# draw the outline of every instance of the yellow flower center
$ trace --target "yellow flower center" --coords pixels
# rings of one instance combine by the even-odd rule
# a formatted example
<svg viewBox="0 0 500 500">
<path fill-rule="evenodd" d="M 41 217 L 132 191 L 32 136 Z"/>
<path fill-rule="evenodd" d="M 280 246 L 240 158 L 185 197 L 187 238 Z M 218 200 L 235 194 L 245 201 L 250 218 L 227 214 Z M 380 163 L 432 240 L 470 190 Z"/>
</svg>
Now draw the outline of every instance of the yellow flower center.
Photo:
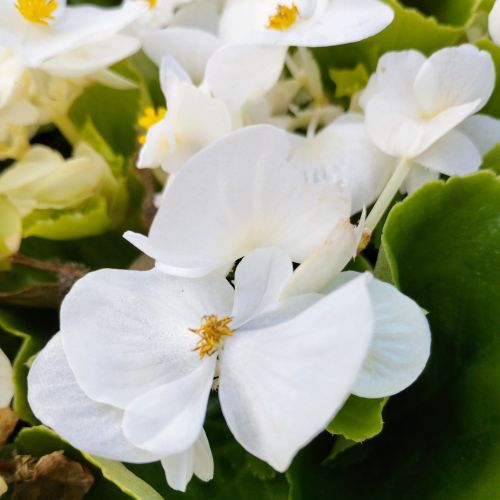
<svg viewBox="0 0 500 500">
<path fill-rule="evenodd" d="M 15 6 L 23 17 L 30 22 L 41 24 L 48 27 L 50 21 L 54 20 L 54 13 L 58 6 L 57 0 L 17 0 Z"/>
<path fill-rule="evenodd" d="M 221 319 L 212 314 L 213 315 L 207 315 L 202 318 L 202 325 L 196 329 L 190 329 L 190 332 L 197 334 L 200 338 L 194 349 L 199 351 L 200 359 L 207 355 L 210 356 L 216 353 L 219 347 L 223 345 L 224 341 L 224 337 L 232 336 L 234 332 L 228 325 L 232 320 L 233 318 L 227 316 Z"/>
<path fill-rule="evenodd" d="M 160 107 L 156 110 L 152 107 L 147 107 L 144 112 L 144 113 L 138 120 L 138 125 L 146 132 L 154 125 L 160 121 L 166 116 L 167 110 L 165 107 Z M 145 144 L 146 140 L 146 133 L 139 134 L 138 140 L 140 144 Z"/>
<path fill-rule="evenodd" d="M 154 9 L 155 8 L 157 4 L 157 0 L 148 0 L 148 1 L 150 8 L 150 9 Z"/>
<path fill-rule="evenodd" d="M 276 13 L 269 17 L 267 28 L 282 31 L 288 30 L 292 26 L 295 24 L 299 15 L 299 10 L 295 3 L 292 3 L 291 7 L 284 5 L 280 4 L 277 6 Z"/>
</svg>

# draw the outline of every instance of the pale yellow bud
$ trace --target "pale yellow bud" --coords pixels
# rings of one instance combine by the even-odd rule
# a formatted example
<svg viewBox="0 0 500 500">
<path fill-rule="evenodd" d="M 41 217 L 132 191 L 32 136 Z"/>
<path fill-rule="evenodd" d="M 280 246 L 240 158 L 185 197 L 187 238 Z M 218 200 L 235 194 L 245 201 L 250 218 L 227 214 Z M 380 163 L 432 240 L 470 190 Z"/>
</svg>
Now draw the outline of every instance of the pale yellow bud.
<svg viewBox="0 0 500 500">
<path fill-rule="evenodd" d="M 36 209 L 66 209 L 76 207 L 86 200 L 109 189 L 114 180 L 108 165 L 102 157 L 86 144 L 82 143 L 75 148 L 74 156 L 66 160 L 57 152 L 45 146 L 35 146 L 19 161 L 0 175 L 0 193 L 4 194 L 17 208 L 23 217 Z"/>
<path fill-rule="evenodd" d="M 0 196 L 0 270 L 5 268 L 5 259 L 18 251 L 22 237 L 22 223 L 20 215 L 13 204 L 4 196 Z"/>
</svg>

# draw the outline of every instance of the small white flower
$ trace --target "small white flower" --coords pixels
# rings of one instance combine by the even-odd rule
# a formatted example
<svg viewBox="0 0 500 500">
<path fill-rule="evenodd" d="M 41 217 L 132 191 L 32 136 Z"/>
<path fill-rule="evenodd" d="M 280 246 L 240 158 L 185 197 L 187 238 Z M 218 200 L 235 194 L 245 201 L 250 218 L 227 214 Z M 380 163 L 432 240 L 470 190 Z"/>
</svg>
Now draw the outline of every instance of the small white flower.
<svg viewBox="0 0 500 500">
<path fill-rule="evenodd" d="M 412 191 L 428 180 L 438 178 L 439 173 L 450 175 L 462 175 L 476 171 L 481 164 L 484 150 L 492 147 L 500 138 L 500 122 L 481 115 L 470 118 L 484 106 L 492 94 L 495 83 L 495 70 L 491 56 L 471 45 L 463 45 L 459 47 L 445 48 L 435 53 L 428 59 L 422 54 L 416 51 L 392 52 L 384 55 L 361 98 L 361 105 L 365 109 L 367 131 L 374 143 L 385 153 L 414 163 L 406 179 L 406 190 Z M 487 137 L 479 143 L 475 127 L 488 132 Z M 481 75 L 481 78 L 471 78 L 471 75 Z"/>
<path fill-rule="evenodd" d="M 227 0 L 221 18 L 219 32 L 222 39 L 227 42 L 238 42 L 290 46 L 317 47 L 339 45 L 359 41 L 376 34 L 384 29 L 392 22 L 394 14 L 391 8 L 377 0 Z"/>
<path fill-rule="evenodd" d="M 119 32 L 148 10 L 148 3 L 138 0 L 130 0 L 121 7 L 114 9 L 86 5 L 66 7 L 66 0 L 5 0 L 0 3 L 0 44 L 4 45 L 13 49 L 21 56 L 28 66 L 36 67 L 49 59 L 62 55 L 86 45 L 98 42 Z"/>
<path fill-rule="evenodd" d="M 231 267 L 235 261 L 256 248 L 273 246 L 281 248 L 298 264 L 321 245 L 338 221 L 348 218 L 351 212 L 350 198 L 343 186 L 329 179 L 317 182 L 306 175 L 305 168 L 291 161 L 292 150 L 301 138 L 271 126 L 259 125 L 238 130 L 196 155 L 171 179 L 166 188 L 160 209 L 154 221 L 148 237 L 128 232 L 126 238 L 156 260 L 169 273 L 187 276 L 201 276 L 217 269 Z"/>
<path fill-rule="evenodd" d="M 225 136 L 230 132 L 232 127 L 230 114 L 225 104 L 201 89 L 192 84 L 189 77 L 177 63 L 171 58 L 165 58 L 162 64 L 160 77 L 162 89 L 165 95 L 167 103 L 167 108 L 165 116 L 151 126 L 144 137 L 144 144 L 140 152 L 137 165 L 141 168 L 152 168 L 160 166 L 167 172 L 174 173 L 194 154 L 206 146 Z"/>
<path fill-rule="evenodd" d="M 12 366 L 9 359 L 0 348 L 0 409 L 9 406 L 14 393 L 14 387 Z"/>
</svg>

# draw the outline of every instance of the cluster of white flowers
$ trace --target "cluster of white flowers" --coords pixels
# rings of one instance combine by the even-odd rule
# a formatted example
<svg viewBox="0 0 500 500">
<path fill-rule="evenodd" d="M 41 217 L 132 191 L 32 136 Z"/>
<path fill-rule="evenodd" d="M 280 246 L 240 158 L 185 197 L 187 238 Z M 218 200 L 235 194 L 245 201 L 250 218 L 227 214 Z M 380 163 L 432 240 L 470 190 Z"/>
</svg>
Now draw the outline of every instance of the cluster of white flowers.
<svg viewBox="0 0 500 500">
<path fill-rule="evenodd" d="M 66 114 L 75 97 L 92 81 L 125 89 L 131 83 L 108 68 L 141 48 L 158 65 L 166 109 L 145 109 L 138 167 L 161 169 L 169 174 L 149 236 L 128 232 L 125 237 L 157 262 L 152 271 L 101 270 L 87 275 L 75 285 L 61 306 L 61 330 L 37 357 L 29 374 L 29 402 L 36 416 L 76 447 L 93 455 L 133 463 L 162 462 L 170 486 L 184 491 L 193 474 L 206 482 L 214 476 L 214 463 L 203 427 L 210 390 L 217 390 L 224 418 L 237 441 L 249 452 L 284 472 L 297 452 L 327 427 L 351 394 L 366 398 L 390 397 L 411 385 L 424 369 L 430 352 L 430 330 L 423 310 L 394 287 L 365 274 L 343 271 L 349 262 L 365 245 L 398 191 L 410 192 L 439 175 L 463 175 L 479 169 L 483 156 L 500 140 L 500 122 L 477 113 L 487 103 L 496 82 L 492 56 L 470 44 L 441 50 L 428 58 L 416 51 L 388 52 L 348 112 L 330 102 L 311 49 L 355 42 L 379 33 L 393 21 L 393 10 L 379 0 L 132 0 L 115 9 L 67 5 L 61 0 L 0 0 L 0 158 L 25 158 L 0 180 L 0 191 L 24 214 L 36 206 L 67 207 L 53 186 L 66 182 L 75 203 L 109 178 L 107 168 L 84 143 L 78 147 L 70 161 L 39 145 L 26 154 L 30 138 L 41 124 L 53 122 L 70 137 Z M 495 41 L 500 39 L 499 7 L 493 10 L 490 30 Z M 0 406 L 10 403 L 13 388 L 1 386 Z M 0 378 L 11 367 L 0 351 Z M 357 227 L 351 224 L 351 216 L 361 213 Z M 86 183 L 89 168 L 99 171 Z M 365 207 L 375 205 L 365 220 Z"/>
</svg>

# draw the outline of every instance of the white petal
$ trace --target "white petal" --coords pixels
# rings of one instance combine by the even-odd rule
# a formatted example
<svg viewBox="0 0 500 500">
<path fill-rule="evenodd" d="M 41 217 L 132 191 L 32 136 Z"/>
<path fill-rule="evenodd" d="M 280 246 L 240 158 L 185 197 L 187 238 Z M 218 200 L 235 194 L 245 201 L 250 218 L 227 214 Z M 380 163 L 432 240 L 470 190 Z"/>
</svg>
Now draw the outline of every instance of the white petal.
<svg viewBox="0 0 500 500">
<path fill-rule="evenodd" d="M 234 41 L 238 40 L 253 43 L 261 43 L 288 46 L 320 47 L 345 44 L 365 39 L 381 31 L 392 22 L 394 14 L 391 8 L 376 0 L 332 0 L 328 2 L 315 2 L 323 6 L 315 9 L 311 13 L 311 18 L 299 18 L 296 23 L 287 30 L 278 30 L 266 29 L 270 16 L 275 14 L 278 2 L 263 2 L 233 0 L 226 5 L 221 22 L 221 35 L 227 40 Z M 261 4 L 256 7 L 255 3 Z"/>
<path fill-rule="evenodd" d="M 57 334 L 37 356 L 28 374 L 28 399 L 34 414 L 46 425 L 50 427 L 73 446 L 85 452 L 113 460 L 140 463 L 156 461 L 159 457 L 137 448 L 124 437 L 122 427 L 123 411 L 111 406 L 95 402 L 88 398 L 79 386 L 67 361 L 62 344 L 61 334 Z"/>
<path fill-rule="evenodd" d="M 340 179 L 346 183 L 352 199 L 352 214 L 357 213 L 374 202 L 385 186 L 394 169 L 395 163 L 393 158 L 386 155 L 376 148 L 367 135 L 363 115 L 350 114 L 344 115 L 322 130 L 312 139 L 303 143 L 294 152 L 294 157 L 296 161 L 310 164 L 312 170 L 316 170 L 315 175 L 321 175 L 325 178 L 335 178 Z"/>
<path fill-rule="evenodd" d="M 194 474 L 204 481 L 208 481 L 213 478 L 214 466 L 213 458 L 205 432 L 203 430 L 199 437 L 192 447 L 185 451 L 178 454 L 169 456 L 162 459 L 161 462 L 166 474 L 167 481 L 169 486 L 176 490 L 185 492 L 188 484 Z"/>
<path fill-rule="evenodd" d="M 153 453 L 165 456 L 180 453 L 193 445 L 200 434 L 205 417 L 208 399 L 212 385 L 217 357 L 213 356 L 206 357 L 201 361 L 196 353 L 198 367 L 184 376 L 164 385 L 158 387 L 137 398 L 128 405 L 125 411 L 123 425 L 125 436 L 134 444 Z"/>
<path fill-rule="evenodd" d="M 173 126 L 171 117 L 167 114 L 166 118 L 150 127 L 146 135 L 146 140 L 139 153 L 137 164 L 138 168 L 155 168 L 166 162 L 176 147 L 176 142 L 174 137 L 172 128 Z"/>
<path fill-rule="evenodd" d="M 494 5 L 490 13 L 488 22 L 489 32 L 494 42 L 498 45 L 500 45 L 500 1 L 497 0 Z"/>
<path fill-rule="evenodd" d="M 207 85 L 216 97 L 224 101 L 231 110 L 237 111 L 247 102 L 261 97 L 273 87 L 282 72 L 287 51 L 286 47 L 275 47 L 252 45 L 226 45 L 215 52 L 208 61 L 205 80 Z"/>
<path fill-rule="evenodd" d="M 373 278 L 368 287 L 375 314 L 375 330 L 371 347 L 359 378 L 352 391 L 357 396 L 368 398 L 377 398 L 393 395 L 405 389 L 415 381 L 424 369 L 430 354 L 431 337 L 428 322 L 421 308 L 412 300 L 400 292 L 393 286 Z M 334 287 L 354 279 L 359 273 L 345 272 L 334 285 Z"/>
<path fill-rule="evenodd" d="M 277 247 L 286 252 L 294 262 L 301 262 L 321 244 L 337 221 L 349 216 L 351 203 L 337 183 L 308 183 L 303 172 L 288 161 L 295 138 L 283 131 L 269 126 L 261 125 L 240 130 L 204 150 L 191 159 L 167 186 L 161 207 L 153 223 L 149 236 L 148 253 L 162 264 L 162 268 L 172 273 L 185 273 L 190 276 L 202 275 L 212 270 L 228 266 L 254 249 L 261 247 Z"/>
<path fill-rule="evenodd" d="M 125 2 L 120 8 L 104 8 L 88 5 L 70 6 L 65 9 L 64 13 L 58 21 L 48 29 L 28 22 L 16 11 L 13 5 L 7 6 L 8 2 L 1 2 L 0 7 L 0 44 L 11 46 L 18 51 L 30 66 L 36 67 L 48 59 L 68 52 L 84 45 L 90 41 L 95 42 L 120 31 L 148 10 L 148 3 L 136 0 Z"/>
<path fill-rule="evenodd" d="M 291 276 L 293 271 L 292 261 L 283 251 L 276 248 L 271 249 L 257 249 L 247 255 L 238 265 L 235 275 L 235 293 L 232 317 L 234 318 L 231 328 L 237 328 L 259 314 L 277 305 L 284 285 Z"/>
<path fill-rule="evenodd" d="M 440 50 L 432 55 L 423 65 L 415 81 L 414 88 L 420 106 L 424 113 L 434 115 L 445 109 L 477 101 L 477 106 L 474 112 L 483 107 L 489 99 L 493 91 L 495 83 L 495 69 L 491 55 L 485 51 L 481 51 L 475 46 L 469 44 L 456 47 L 451 47 Z M 481 78 L 471 78 L 471 75 L 481 75 Z"/>
<path fill-rule="evenodd" d="M 413 88 L 414 81 L 426 60 L 425 56 L 421 53 L 415 50 L 408 50 L 404 51 L 390 52 L 383 55 L 378 62 L 377 69 L 375 76 L 371 78 L 367 90 L 369 94 L 361 99 L 368 104 L 371 96 L 380 93 L 391 100 L 394 107 L 401 110 L 407 109 L 409 114 L 416 111 L 417 102 L 416 101 Z"/>
<path fill-rule="evenodd" d="M 425 120 L 418 116 L 408 113 L 408 109 L 397 109 L 390 99 L 378 93 L 368 103 L 366 113 L 366 121 L 367 131 L 372 141 L 383 151 L 387 154 L 398 157 L 415 158 L 421 154 L 477 110 L 478 101 L 464 104 L 446 109 L 431 119 Z"/>
<path fill-rule="evenodd" d="M 200 326 L 202 317 L 208 314 L 215 314 L 221 317 L 231 314 L 233 289 L 223 277 L 208 277 L 202 280 L 187 280 L 170 277 L 157 270 L 142 272 L 114 270 L 101 270 L 87 275 L 76 284 L 63 302 L 61 313 L 61 325 L 64 347 L 70 365 L 81 387 L 94 400 L 124 408 L 134 399 L 154 388 L 183 377 L 199 367 L 199 355 L 192 351 L 199 337 L 188 330 Z"/>
<path fill-rule="evenodd" d="M 412 163 L 410 171 L 403 184 L 401 188 L 401 192 L 411 194 L 413 193 L 422 186 L 431 181 L 438 180 L 440 175 L 439 172 L 421 166 L 416 163 Z"/>
<path fill-rule="evenodd" d="M 261 330 L 239 330 L 227 341 L 221 357 L 221 370 L 219 392 L 222 410 L 228 424 L 235 437 L 246 450 L 270 464 L 278 471 L 285 471 L 297 451 L 322 431 L 344 403 L 357 379 L 371 341 L 373 325 L 373 314 L 364 277 L 328 295 L 288 322 Z"/>
<path fill-rule="evenodd" d="M 459 127 L 460 131 L 466 134 L 473 142 L 483 156 L 489 152 L 493 147 L 500 143 L 500 120 L 491 117 L 486 115 L 477 114 L 465 120 Z"/>
<path fill-rule="evenodd" d="M 160 65 L 162 58 L 168 55 L 173 57 L 189 74 L 194 83 L 199 83 L 202 81 L 207 63 L 210 57 L 220 45 L 220 41 L 214 35 L 197 29 L 178 27 L 173 27 L 162 30 L 154 31 L 144 36 L 142 40 L 145 53 L 158 65 Z"/>
<path fill-rule="evenodd" d="M 11 400 L 14 394 L 14 387 L 12 367 L 9 359 L 0 348 L 0 408 L 6 407 L 10 405 Z"/>
<path fill-rule="evenodd" d="M 78 78 L 83 77 L 107 68 L 112 65 L 130 56 L 139 50 L 140 44 L 138 40 L 132 37 L 123 35 L 113 35 L 100 41 L 87 44 L 79 48 L 62 55 L 57 56 L 48 60 L 42 64 L 41 68 L 55 76 L 70 78 Z"/>
<path fill-rule="evenodd" d="M 447 175 L 464 175 L 478 170 L 482 162 L 482 158 L 480 152 L 471 140 L 464 134 L 458 130 L 452 130 L 430 148 L 424 153 L 415 159 L 415 162 L 425 167 Z"/>
</svg>

